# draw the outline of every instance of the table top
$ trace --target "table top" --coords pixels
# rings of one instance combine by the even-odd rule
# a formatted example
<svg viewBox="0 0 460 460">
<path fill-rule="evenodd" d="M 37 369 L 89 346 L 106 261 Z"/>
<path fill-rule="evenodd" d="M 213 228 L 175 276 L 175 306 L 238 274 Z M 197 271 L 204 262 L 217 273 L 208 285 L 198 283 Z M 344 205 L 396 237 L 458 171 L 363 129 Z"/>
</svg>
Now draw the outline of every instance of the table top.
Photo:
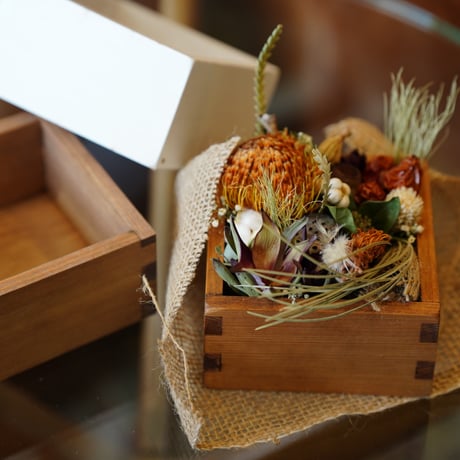
<svg viewBox="0 0 460 460">
<path fill-rule="evenodd" d="M 195 452 L 189 447 L 170 404 L 157 380 L 159 370 L 154 363 L 154 349 L 142 350 L 149 324 L 138 324 L 20 374 L 0 384 L 0 458 L 19 460 L 26 459 L 166 459 L 170 458 L 225 459 L 258 459 L 305 458 L 305 452 L 309 452 L 309 458 L 328 459 L 342 458 L 347 459 L 451 459 L 460 457 L 460 439 L 457 435 L 460 421 L 460 391 L 430 400 L 421 400 L 370 416 L 346 416 L 318 426 L 305 433 L 299 433 L 283 439 L 279 444 L 267 443 L 240 450 Z M 159 319 L 151 316 L 146 322 L 154 322 Z"/>
</svg>

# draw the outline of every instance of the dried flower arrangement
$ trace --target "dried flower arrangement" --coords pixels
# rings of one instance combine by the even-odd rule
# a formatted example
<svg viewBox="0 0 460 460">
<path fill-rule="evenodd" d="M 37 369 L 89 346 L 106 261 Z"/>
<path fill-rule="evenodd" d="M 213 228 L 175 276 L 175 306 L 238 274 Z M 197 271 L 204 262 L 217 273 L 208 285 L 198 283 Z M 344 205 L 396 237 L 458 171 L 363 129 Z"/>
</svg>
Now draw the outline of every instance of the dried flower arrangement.
<svg viewBox="0 0 460 460">
<path fill-rule="evenodd" d="M 324 140 L 316 145 L 310 135 L 277 129 L 274 117 L 266 114 L 263 77 L 266 64 L 282 31 L 279 25 L 268 39 L 259 56 L 255 80 L 256 136 L 241 143 L 230 155 L 221 178 L 214 227 L 224 226 L 225 246 L 216 248 L 218 255 L 213 261 L 215 271 L 236 294 L 268 298 L 282 306 L 274 315 L 268 315 L 252 312 L 265 320 L 260 329 L 285 322 L 306 322 L 336 318 L 367 306 L 378 309 L 378 302 L 389 300 L 404 302 L 418 300 L 420 280 L 416 241 L 423 228 L 421 217 L 424 204 L 419 192 L 426 161 L 435 150 L 439 135 L 452 117 L 459 90 L 454 78 L 444 108 L 440 109 L 443 93 L 442 88 L 435 94 L 431 94 L 428 86 L 416 88 L 413 81 L 407 84 L 402 80 L 402 70 L 393 76 L 390 95 L 384 99 L 385 132 L 364 120 L 351 117 L 326 127 Z M 318 317 L 315 312 L 327 313 Z"/>
</svg>

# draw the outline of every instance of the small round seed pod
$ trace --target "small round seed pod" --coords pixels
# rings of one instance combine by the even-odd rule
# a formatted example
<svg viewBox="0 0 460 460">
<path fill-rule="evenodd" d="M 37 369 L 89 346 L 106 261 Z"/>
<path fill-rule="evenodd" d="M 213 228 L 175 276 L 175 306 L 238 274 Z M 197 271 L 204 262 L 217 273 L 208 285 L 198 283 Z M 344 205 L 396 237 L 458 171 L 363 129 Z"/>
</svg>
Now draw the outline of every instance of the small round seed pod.
<svg viewBox="0 0 460 460">
<path fill-rule="evenodd" d="M 330 180 L 329 185 L 329 189 L 327 195 L 327 199 L 328 203 L 341 208 L 347 208 L 350 204 L 350 197 L 351 190 L 349 186 L 339 178 L 335 177 Z"/>
</svg>

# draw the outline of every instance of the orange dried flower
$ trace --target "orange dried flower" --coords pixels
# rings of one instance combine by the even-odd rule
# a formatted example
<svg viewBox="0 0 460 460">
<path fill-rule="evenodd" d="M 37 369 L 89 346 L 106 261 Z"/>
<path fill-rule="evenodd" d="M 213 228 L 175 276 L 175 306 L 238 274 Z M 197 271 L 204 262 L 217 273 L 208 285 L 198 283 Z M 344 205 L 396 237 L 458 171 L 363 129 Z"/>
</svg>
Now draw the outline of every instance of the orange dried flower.
<svg viewBox="0 0 460 460">
<path fill-rule="evenodd" d="M 373 179 L 378 177 L 381 172 L 390 169 L 394 164 L 394 159 L 392 156 L 384 155 L 377 155 L 367 159 L 365 173 L 365 179 Z"/>
<path fill-rule="evenodd" d="M 229 158 L 221 178 L 222 194 L 228 206 L 233 208 L 237 205 L 261 211 L 264 205 L 260 191 L 260 183 L 264 175 L 268 175 L 277 194 L 283 199 L 298 199 L 302 201 L 297 208 L 298 214 L 291 217 L 298 218 L 306 212 L 312 212 L 318 205 L 315 201 L 321 187 L 321 173 L 310 152 L 306 150 L 305 145 L 299 142 L 285 131 L 271 134 L 266 134 L 249 140 L 240 145 Z"/>
<path fill-rule="evenodd" d="M 361 183 L 358 188 L 355 197 L 355 199 L 358 204 L 368 200 L 373 200 L 380 201 L 385 199 L 386 195 L 385 191 L 379 184 L 376 180 L 370 180 Z"/>
<path fill-rule="evenodd" d="M 386 245 L 391 241 L 391 236 L 380 230 L 373 228 L 365 231 L 360 230 L 352 235 L 351 242 L 352 255 L 351 257 L 356 266 L 363 270 L 369 267 L 371 263 L 381 257 L 386 251 Z"/>
<path fill-rule="evenodd" d="M 397 165 L 381 173 L 380 178 L 381 183 L 388 191 L 399 187 L 408 187 L 412 188 L 417 192 L 419 191 L 421 183 L 421 167 L 419 159 L 413 155 L 405 158 Z"/>
</svg>

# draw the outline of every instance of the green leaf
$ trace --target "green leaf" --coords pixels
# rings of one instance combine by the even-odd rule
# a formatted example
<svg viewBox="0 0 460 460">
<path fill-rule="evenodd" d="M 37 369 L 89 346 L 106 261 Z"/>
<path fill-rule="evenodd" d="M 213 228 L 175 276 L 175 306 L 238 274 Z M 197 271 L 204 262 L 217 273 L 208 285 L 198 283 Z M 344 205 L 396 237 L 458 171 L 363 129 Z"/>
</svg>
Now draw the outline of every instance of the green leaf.
<svg viewBox="0 0 460 460">
<path fill-rule="evenodd" d="M 212 259 L 214 269 L 220 278 L 226 283 L 234 290 L 239 293 L 246 295 L 251 295 L 247 289 L 242 288 L 238 286 L 240 284 L 240 280 L 230 271 L 229 267 L 224 264 L 218 259 Z"/>
<path fill-rule="evenodd" d="M 306 224 L 308 220 L 308 216 L 304 216 L 304 217 L 300 219 L 295 221 L 283 231 L 283 237 L 289 242 L 293 240 L 293 239 L 297 234 Z"/>
<path fill-rule="evenodd" d="M 228 262 L 233 261 L 237 261 L 238 259 L 238 255 L 235 251 L 231 244 L 225 244 L 223 253 L 218 255 L 223 255 L 223 257 L 224 261 Z"/>
<path fill-rule="evenodd" d="M 251 288 L 250 286 L 257 286 L 257 284 L 253 277 L 248 273 L 246 272 L 236 272 L 236 277 L 238 278 L 240 285 L 235 287 L 243 292 L 248 296 L 259 296 L 260 294 L 259 290 Z"/>
<path fill-rule="evenodd" d="M 342 225 L 346 229 L 352 233 L 356 232 L 356 227 L 352 213 L 349 208 L 340 208 L 333 206 L 328 205 L 327 207 L 332 217 L 333 217 L 337 224 Z"/>
<path fill-rule="evenodd" d="M 361 204 L 359 208 L 359 213 L 370 218 L 374 227 L 388 233 L 394 225 L 400 213 L 400 201 L 398 197 L 395 197 L 388 201 L 367 201 Z"/>
<path fill-rule="evenodd" d="M 231 247 L 233 251 L 236 255 L 236 259 L 240 261 L 241 255 L 241 244 L 240 239 L 232 217 L 229 221 L 229 225 L 226 229 L 225 234 L 226 241 Z"/>
</svg>

